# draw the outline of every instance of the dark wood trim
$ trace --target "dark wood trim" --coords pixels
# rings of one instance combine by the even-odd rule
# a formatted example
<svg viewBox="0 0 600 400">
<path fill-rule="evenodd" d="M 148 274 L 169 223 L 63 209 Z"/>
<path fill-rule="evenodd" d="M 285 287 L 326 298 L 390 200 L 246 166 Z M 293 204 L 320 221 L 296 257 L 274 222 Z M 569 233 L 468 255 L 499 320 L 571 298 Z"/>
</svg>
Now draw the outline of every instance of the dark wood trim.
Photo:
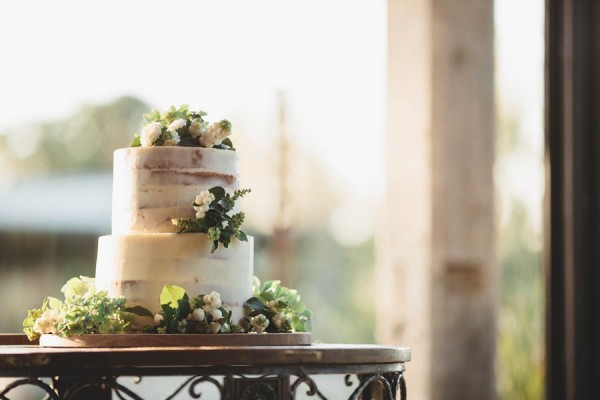
<svg viewBox="0 0 600 400">
<path fill-rule="evenodd" d="M 547 399 L 600 399 L 600 317 L 600 142 L 599 138 L 600 94 L 600 1 L 546 0 L 546 105 L 545 109 L 546 143 L 547 192 L 545 208 L 546 233 L 545 237 L 546 307 Z"/>
</svg>

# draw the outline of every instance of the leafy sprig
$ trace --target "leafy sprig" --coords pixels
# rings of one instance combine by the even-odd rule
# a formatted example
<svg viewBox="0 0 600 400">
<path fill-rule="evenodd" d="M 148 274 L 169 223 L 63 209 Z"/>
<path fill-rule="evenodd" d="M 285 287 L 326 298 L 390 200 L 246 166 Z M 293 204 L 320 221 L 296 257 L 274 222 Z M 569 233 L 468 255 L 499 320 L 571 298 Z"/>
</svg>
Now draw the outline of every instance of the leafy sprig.
<svg viewBox="0 0 600 400">
<path fill-rule="evenodd" d="M 236 238 L 242 241 L 247 241 L 247 235 L 240 229 L 245 219 L 245 214 L 240 212 L 230 215 L 238 199 L 251 192 L 250 189 L 235 190 L 233 195 L 226 192 L 224 188 L 219 186 L 215 186 L 208 191 L 214 195 L 214 199 L 209 205 L 209 209 L 202 218 L 189 218 L 173 219 L 172 223 L 181 229 L 177 233 L 206 233 L 209 239 L 213 244 L 210 252 L 215 252 L 221 243 L 226 249 L 231 242 L 232 238 Z"/>
<path fill-rule="evenodd" d="M 23 322 L 23 330 L 30 340 L 34 340 L 44 333 L 52 333 L 62 337 L 91 334 L 125 333 L 130 331 L 134 314 L 140 315 L 141 310 L 126 308 L 124 297 L 114 298 L 109 297 L 107 291 L 96 291 L 94 279 L 82 276 L 70 279 L 63 287 L 62 291 L 65 297 L 62 301 L 52 297 L 45 298 L 40 308 L 29 310 L 27 316 Z"/>
<path fill-rule="evenodd" d="M 246 315 L 246 324 L 251 326 L 251 319 L 263 315 L 270 322 L 264 331 L 268 332 L 308 332 L 312 331 L 312 313 L 300 299 L 300 295 L 294 290 L 281 285 L 280 280 L 265 281 L 262 285 L 256 276 L 253 288 L 253 292 L 254 296 L 245 302 L 244 307 Z"/>
</svg>

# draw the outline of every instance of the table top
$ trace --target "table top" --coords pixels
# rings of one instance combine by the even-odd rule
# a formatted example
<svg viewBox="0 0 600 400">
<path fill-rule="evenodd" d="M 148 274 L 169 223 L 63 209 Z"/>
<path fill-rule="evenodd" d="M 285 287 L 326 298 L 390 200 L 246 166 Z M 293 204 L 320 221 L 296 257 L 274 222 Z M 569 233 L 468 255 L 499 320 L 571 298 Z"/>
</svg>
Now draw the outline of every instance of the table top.
<svg viewBox="0 0 600 400">
<path fill-rule="evenodd" d="M 30 369 L 119 368 L 143 368 L 197 366 L 286 366 L 311 365 L 315 366 L 401 364 L 410 361 L 411 353 L 409 348 L 403 347 L 372 345 L 316 344 L 307 346 L 213 346 L 177 347 L 138 347 L 116 348 L 51 348 L 34 345 L 27 345 L 21 336 L 0 335 L 0 374 Z"/>
</svg>

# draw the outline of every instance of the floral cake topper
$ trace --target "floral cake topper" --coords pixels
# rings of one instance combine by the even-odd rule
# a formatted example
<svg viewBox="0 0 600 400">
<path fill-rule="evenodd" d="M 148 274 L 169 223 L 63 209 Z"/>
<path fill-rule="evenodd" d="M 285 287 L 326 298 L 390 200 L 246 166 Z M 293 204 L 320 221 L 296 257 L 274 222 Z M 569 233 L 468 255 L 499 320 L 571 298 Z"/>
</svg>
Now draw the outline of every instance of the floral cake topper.
<svg viewBox="0 0 600 400">
<path fill-rule="evenodd" d="M 130 147 L 169 146 L 177 146 L 196 147 L 215 148 L 229 150 L 235 150 L 229 137 L 231 133 L 231 123 L 227 120 L 222 120 L 211 124 L 203 119 L 207 114 L 203 111 L 190 111 L 188 105 L 183 105 L 176 109 L 173 105 L 163 113 L 153 109 L 150 114 L 144 114 L 145 123 L 140 133 L 136 135 Z"/>
</svg>

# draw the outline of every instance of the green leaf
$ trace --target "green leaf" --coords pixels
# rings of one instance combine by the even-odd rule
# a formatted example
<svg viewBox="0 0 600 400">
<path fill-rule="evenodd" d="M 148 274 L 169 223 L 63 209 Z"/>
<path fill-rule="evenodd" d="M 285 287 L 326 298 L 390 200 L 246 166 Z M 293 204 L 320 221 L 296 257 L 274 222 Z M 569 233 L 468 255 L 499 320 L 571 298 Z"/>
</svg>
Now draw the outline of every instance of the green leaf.
<svg viewBox="0 0 600 400">
<path fill-rule="evenodd" d="M 265 302 L 274 301 L 275 299 L 272 293 L 265 291 L 260 294 L 260 298 L 264 300 Z"/>
<path fill-rule="evenodd" d="M 145 317 L 149 317 L 153 318 L 154 314 L 149 310 L 145 308 L 138 305 L 138 306 L 126 308 L 125 311 L 129 312 L 138 316 Z"/>
<path fill-rule="evenodd" d="M 227 138 L 226 138 L 222 140 L 222 144 L 228 147 L 232 150 L 236 150 L 235 149 L 231 140 L 228 136 Z"/>
<path fill-rule="evenodd" d="M 258 297 L 253 297 L 249 299 L 244 303 L 244 307 L 249 309 L 254 312 L 259 312 L 265 310 L 266 306 Z"/>
<path fill-rule="evenodd" d="M 178 303 L 178 307 L 176 312 L 175 319 L 179 320 L 187 318 L 187 316 L 192 312 L 187 294 L 183 298 L 178 300 L 177 305 Z"/>
<path fill-rule="evenodd" d="M 141 147 L 141 139 L 140 135 L 136 135 L 130 145 L 130 147 Z"/>
<path fill-rule="evenodd" d="M 50 309 L 58 311 L 60 310 L 63 304 L 59 299 L 50 296 L 48 297 L 47 298 L 47 307 Z"/>
<path fill-rule="evenodd" d="M 224 188 L 219 186 L 216 186 L 210 189 L 209 188 L 209 192 L 213 194 L 215 197 L 215 201 L 219 201 L 225 196 L 226 192 Z"/>
<path fill-rule="evenodd" d="M 247 236 L 242 230 L 238 231 L 236 235 L 239 240 L 242 241 L 247 242 L 248 240 Z"/>
<path fill-rule="evenodd" d="M 168 284 L 164 286 L 160 296 L 160 301 L 161 305 L 168 305 L 175 310 L 178 306 L 178 300 L 183 299 L 186 294 L 185 289 L 177 286 Z"/>
</svg>

